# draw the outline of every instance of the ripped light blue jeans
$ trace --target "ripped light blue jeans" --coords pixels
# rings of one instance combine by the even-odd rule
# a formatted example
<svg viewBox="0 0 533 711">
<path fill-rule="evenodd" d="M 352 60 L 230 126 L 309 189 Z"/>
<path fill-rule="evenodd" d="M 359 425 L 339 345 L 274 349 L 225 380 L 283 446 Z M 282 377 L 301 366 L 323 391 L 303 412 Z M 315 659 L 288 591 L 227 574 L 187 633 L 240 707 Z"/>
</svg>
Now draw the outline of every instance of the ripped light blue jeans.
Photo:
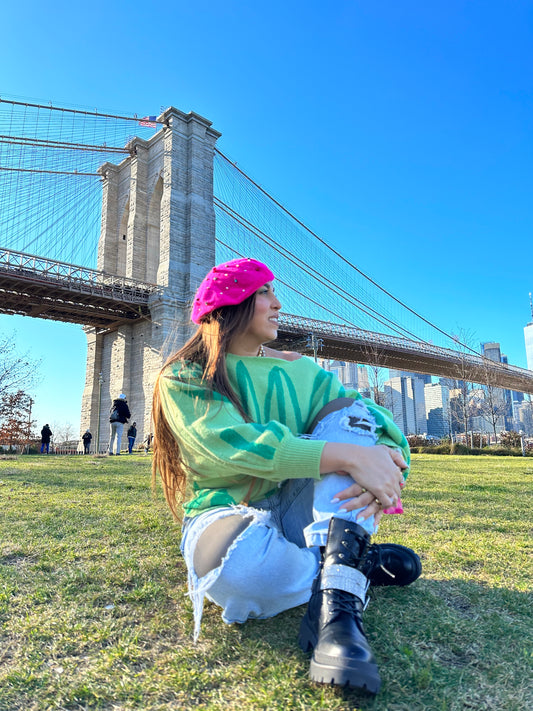
<svg viewBox="0 0 533 711">
<path fill-rule="evenodd" d="M 325 475 L 320 479 L 288 479 L 280 485 L 274 495 L 247 506 L 240 505 L 216 508 L 184 521 L 181 550 L 187 564 L 189 593 L 194 609 L 194 639 L 199 636 L 204 596 L 222 608 L 222 620 L 227 623 L 244 623 L 248 618 L 264 619 L 309 601 L 313 581 L 319 570 L 320 547 L 326 544 L 329 522 L 332 516 L 354 522 L 362 509 L 347 512 L 341 509 L 343 502 L 332 503 L 332 499 L 352 482 L 347 476 L 334 473 Z M 307 438 L 372 446 L 377 442 L 375 421 L 362 401 L 356 401 L 351 405 L 331 413 L 322 419 Z M 196 576 L 193 564 L 194 551 L 200 537 L 209 525 L 222 518 L 236 514 L 250 519 L 250 523 L 231 544 L 220 565 L 200 578 Z M 330 578 L 330 586 L 349 590 L 364 600 L 368 584 L 363 575 L 350 580 Z M 357 522 L 370 534 L 375 533 L 374 516 Z"/>
</svg>

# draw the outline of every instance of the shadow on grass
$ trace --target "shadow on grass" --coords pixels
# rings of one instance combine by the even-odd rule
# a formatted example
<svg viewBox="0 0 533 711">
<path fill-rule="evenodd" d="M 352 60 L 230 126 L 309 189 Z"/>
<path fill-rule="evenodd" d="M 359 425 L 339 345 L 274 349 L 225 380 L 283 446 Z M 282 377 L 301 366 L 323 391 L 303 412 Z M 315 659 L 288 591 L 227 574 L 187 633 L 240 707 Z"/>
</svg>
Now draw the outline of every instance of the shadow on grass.
<svg viewBox="0 0 533 711">
<path fill-rule="evenodd" d="M 526 709 L 531 687 L 528 651 L 531 647 L 530 596 L 526 593 L 491 587 L 477 582 L 454 579 L 445 581 L 421 579 L 408 588 L 379 588 L 371 590 L 371 602 L 364 616 L 366 632 L 379 665 L 383 683 L 381 691 L 376 698 L 359 690 L 314 684 L 307 679 L 309 656 L 300 651 L 296 640 L 305 605 L 268 620 L 249 621 L 243 625 L 233 625 L 233 637 L 239 640 L 237 663 L 245 664 L 250 657 L 286 661 L 300 683 L 309 688 L 309 699 L 317 701 L 324 692 L 327 698 L 347 705 L 330 707 L 352 709 L 425 709 Z M 223 623 L 214 619 L 219 610 L 209 604 L 209 620 L 204 622 L 202 636 L 208 645 L 211 636 L 223 634 Z"/>
</svg>

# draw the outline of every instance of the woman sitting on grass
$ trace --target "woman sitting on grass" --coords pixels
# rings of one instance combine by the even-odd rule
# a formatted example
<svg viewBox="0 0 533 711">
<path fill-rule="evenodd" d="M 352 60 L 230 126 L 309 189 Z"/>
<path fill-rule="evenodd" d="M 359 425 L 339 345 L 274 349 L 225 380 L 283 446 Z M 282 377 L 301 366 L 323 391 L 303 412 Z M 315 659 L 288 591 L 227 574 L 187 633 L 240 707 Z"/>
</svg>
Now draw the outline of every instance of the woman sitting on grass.
<svg viewBox="0 0 533 711">
<path fill-rule="evenodd" d="M 313 648 L 310 674 L 314 681 L 359 687 L 376 694 L 380 685 L 379 671 L 363 630 L 362 613 L 369 584 L 407 585 L 420 575 L 420 562 L 413 550 L 392 544 L 371 545 L 370 539 L 385 508 L 396 512 L 409 458 L 407 442 L 387 411 L 353 391 L 346 391 L 337 378 L 306 357 L 265 348 L 263 344 L 276 339 L 281 305 L 274 292 L 272 271 L 254 259 L 236 259 L 212 268 L 200 286 L 193 305 L 192 321 L 199 326 L 195 334 L 164 366 L 156 383 L 153 408 L 154 432 L 153 481 L 160 473 L 166 498 L 174 516 L 178 520 L 178 498 L 184 497 L 182 550 L 189 572 L 189 591 L 194 605 L 195 639 L 199 633 L 204 597 L 221 606 L 224 623 L 242 623 L 251 618 L 266 618 L 308 602 L 298 641 L 305 652 Z"/>
</svg>

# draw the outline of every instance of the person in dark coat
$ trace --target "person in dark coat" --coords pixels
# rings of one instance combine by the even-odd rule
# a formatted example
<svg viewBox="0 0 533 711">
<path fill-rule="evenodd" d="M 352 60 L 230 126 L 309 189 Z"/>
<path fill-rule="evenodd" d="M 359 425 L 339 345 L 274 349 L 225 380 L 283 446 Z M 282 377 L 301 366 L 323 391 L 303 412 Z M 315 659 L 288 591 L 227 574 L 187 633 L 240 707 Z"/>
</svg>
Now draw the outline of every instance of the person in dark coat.
<svg viewBox="0 0 533 711">
<path fill-rule="evenodd" d="M 128 441 L 128 453 L 132 455 L 132 450 L 134 445 L 137 433 L 136 424 L 135 420 L 127 431 Z"/>
<path fill-rule="evenodd" d="M 41 447 L 40 451 L 42 454 L 46 448 L 47 455 L 49 452 L 49 447 L 52 435 L 53 434 L 48 424 L 45 424 L 41 431 Z"/>
<path fill-rule="evenodd" d="M 84 454 L 89 454 L 90 452 L 90 448 L 92 437 L 92 435 L 88 428 L 85 433 L 84 433 L 82 437 L 84 448 Z"/>
<path fill-rule="evenodd" d="M 149 451 L 153 438 L 153 434 L 149 433 L 146 437 L 144 441 L 144 449 L 146 455 Z"/>
<path fill-rule="evenodd" d="M 122 436 L 124 425 L 129 419 L 131 415 L 127 402 L 126 394 L 120 394 L 118 398 L 113 401 L 110 412 L 110 432 L 109 455 L 113 455 L 113 446 L 116 439 L 116 450 L 115 450 L 117 457 L 120 453 Z"/>
</svg>

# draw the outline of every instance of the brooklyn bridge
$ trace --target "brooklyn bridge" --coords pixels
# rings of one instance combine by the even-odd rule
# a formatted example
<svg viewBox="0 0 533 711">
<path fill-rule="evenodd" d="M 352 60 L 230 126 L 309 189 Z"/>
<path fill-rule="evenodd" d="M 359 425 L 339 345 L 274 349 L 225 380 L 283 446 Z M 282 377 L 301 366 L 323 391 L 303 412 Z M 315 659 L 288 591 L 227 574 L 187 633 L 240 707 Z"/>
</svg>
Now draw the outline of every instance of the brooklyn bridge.
<svg viewBox="0 0 533 711">
<path fill-rule="evenodd" d="M 273 347 L 329 358 L 483 383 L 489 377 L 493 386 L 533 393 L 533 372 L 487 359 L 404 303 L 357 268 L 286 209 L 215 147 L 220 135 L 204 117 L 170 108 L 155 117 L 118 116 L 0 99 L 0 312 L 82 324 L 88 339 L 87 375 L 82 405 L 82 428 L 98 429 L 116 392 L 128 391 L 145 413 L 140 431 L 149 429 L 151 388 L 166 354 L 190 336 L 189 304 L 199 282 L 213 263 L 248 255 L 268 263 L 276 276 L 277 292 L 283 305 L 280 331 Z"/>
</svg>

